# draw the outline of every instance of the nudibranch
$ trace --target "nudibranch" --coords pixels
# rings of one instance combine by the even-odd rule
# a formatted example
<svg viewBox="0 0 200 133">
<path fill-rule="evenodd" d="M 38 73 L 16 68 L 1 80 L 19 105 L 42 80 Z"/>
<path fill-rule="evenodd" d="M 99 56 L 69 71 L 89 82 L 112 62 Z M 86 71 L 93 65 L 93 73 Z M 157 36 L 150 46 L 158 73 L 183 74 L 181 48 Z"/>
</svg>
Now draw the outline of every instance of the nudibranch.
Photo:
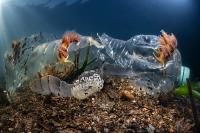
<svg viewBox="0 0 200 133">
<path fill-rule="evenodd" d="M 161 64 L 165 64 L 166 62 L 171 56 L 174 52 L 177 46 L 177 40 L 175 36 L 173 35 L 175 34 L 172 34 L 170 35 L 165 32 L 166 31 L 161 31 L 162 33 L 161 37 L 160 35 L 158 39 L 160 45 L 158 49 L 157 48 L 155 57 Z"/>
<path fill-rule="evenodd" d="M 68 32 L 70 33 L 66 33 L 63 38 L 58 50 L 59 51 L 58 54 L 58 58 L 60 62 L 67 62 L 68 56 L 69 56 L 68 53 L 68 49 L 71 43 L 74 43 L 72 42 L 76 43 L 80 41 L 80 37 L 77 33 L 73 32 Z"/>
</svg>

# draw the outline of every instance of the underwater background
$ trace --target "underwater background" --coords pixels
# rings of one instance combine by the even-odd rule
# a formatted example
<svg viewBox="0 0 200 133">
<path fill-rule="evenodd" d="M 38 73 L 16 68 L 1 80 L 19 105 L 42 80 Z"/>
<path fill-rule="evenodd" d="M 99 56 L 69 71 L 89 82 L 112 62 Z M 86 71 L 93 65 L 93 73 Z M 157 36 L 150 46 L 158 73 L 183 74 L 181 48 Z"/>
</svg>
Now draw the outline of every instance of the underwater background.
<svg viewBox="0 0 200 133">
<path fill-rule="evenodd" d="M 96 36 L 97 33 L 101 34 L 106 33 L 112 37 L 126 40 L 137 34 L 152 34 L 159 35 L 162 29 L 170 33 L 174 33 L 178 40 L 178 48 L 181 52 L 183 65 L 188 66 L 191 70 L 194 77 L 200 77 L 200 49 L 199 36 L 200 26 L 200 2 L 197 0 L 123 0 L 30 0 L 1 0 L 0 3 L 0 78 L 3 78 L 4 74 L 4 64 L 3 57 L 6 51 L 10 49 L 12 40 L 19 39 L 40 32 L 51 33 L 60 37 L 67 31 L 73 30 L 81 34 Z"/>
</svg>

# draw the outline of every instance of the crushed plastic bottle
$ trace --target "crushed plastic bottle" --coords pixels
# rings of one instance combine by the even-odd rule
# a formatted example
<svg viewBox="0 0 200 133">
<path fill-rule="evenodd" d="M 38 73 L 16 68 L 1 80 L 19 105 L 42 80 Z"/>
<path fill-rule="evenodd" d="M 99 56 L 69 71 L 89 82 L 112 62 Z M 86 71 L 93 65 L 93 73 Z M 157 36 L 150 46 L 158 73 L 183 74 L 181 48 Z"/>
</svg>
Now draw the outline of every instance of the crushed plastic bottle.
<svg viewBox="0 0 200 133">
<path fill-rule="evenodd" d="M 149 35 L 137 35 L 133 37 L 126 41 L 121 40 L 112 38 L 105 34 L 99 37 L 100 41 L 104 47 L 104 48 L 98 50 L 98 60 L 104 62 L 102 68 L 104 75 L 110 75 L 115 76 L 126 77 L 130 79 L 130 81 L 134 86 L 136 93 L 144 92 L 149 95 L 153 96 L 157 96 L 161 94 L 165 94 L 169 92 L 177 85 L 180 78 L 181 70 L 181 55 L 176 47 L 177 43 L 176 39 L 174 35 L 167 35 L 163 30 L 161 36 Z"/>
<path fill-rule="evenodd" d="M 94 59 L 90 54 L 90 49 L 92 46 L 100 48 L 100 44 L 91 37 L 79 35 L 78 33 L 72 32 L 68 32 L 64 34 L 63 39 L 58 39 L 49 37 L 42 34 L 36 35 L 30 37 L 24 38 L 18 41 L 14 41 L 12 45 L 12 51 L 7 53 L 5 56 L 6 83 L 7 90 L 11 95 L 15 92 L 17 88 L 25 86 L 30 84 L 32 90 L 43 95 L 53 94 L 57 96 L 61 96 L 65 97 L 71 95 L 79 99 L 84 99 L 91 95 L 95 92 L 103 88 L 102 79 L 93 71 L 87 72 L 94 75 L 87 76 L 83 76 L 84 83 L 77 81 L 72 84 L 68 84 L 75 80 L 80 74 L 84 72 L 85 68 Z M 66 79 L 69 79 L 68 82 L 65 82 Z"/>
<path fill-rule="evenodd" d="M 169 35 L 163 31 L 161 36 L 149 35 L 137 35 L 126 41 L 112 38 L 105 34 L 99 37 L 100 42 L 98 42 L 91 37 L 87 36 L 83 36 L 73 32 L 65 34 L 62 39 L 53 38 L 47 39 L 41 34 L 20 40 L 19 42 L 14 42 L 12 46 L 12 52 L 5 54 L 6 80 L 6 87 L 9 92 L 15 91 L 19 87 L 35 79 L 32 83 L 32 87 L 37 92 L 43 95 L 53 93 L 54 95 L 67 96 L 73 96 L 79 99 L 84 99 L 103 88 L 103 81 L 98 74 L 95 74 L 92 70 L 100 69 L 102 75 L 108 75 L 124 77 L 128 78 L 134 87 L 135 93 L 142 94 L 144 93 L 152 96 L 156 96 L 170 92 L 176 85 L 184 83 L 189 76 L 189 69 L 181 66 L 181 56 L 177 48 L 177 42 L 174 35 Z M 84 70 L 88 70 L 88 72 L 83 73 L 81 78 L 71 84 L 65 82 L 62 80 L 70 79 L 74 80 L 77 76 L 81 74 Z M 85 69 L 85 68 L 89 64 L 91 65 Z"/>
</svg>

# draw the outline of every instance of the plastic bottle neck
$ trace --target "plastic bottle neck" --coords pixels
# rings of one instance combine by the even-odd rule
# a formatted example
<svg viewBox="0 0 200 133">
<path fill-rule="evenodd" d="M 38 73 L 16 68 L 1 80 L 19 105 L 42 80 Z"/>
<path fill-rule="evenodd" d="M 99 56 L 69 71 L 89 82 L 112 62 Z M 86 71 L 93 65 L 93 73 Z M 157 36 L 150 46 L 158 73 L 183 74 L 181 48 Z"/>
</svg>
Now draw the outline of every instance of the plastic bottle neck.
<svg viewBox="0 0 200 133">
<path fill-rule="evenodd" d="M 182 66 L 181 67 L 181 71 L 179 79 L 179 86 L 186 84 L 187 80 L 190 76 L 190 69 L 188 67 Z"/>
</svg>

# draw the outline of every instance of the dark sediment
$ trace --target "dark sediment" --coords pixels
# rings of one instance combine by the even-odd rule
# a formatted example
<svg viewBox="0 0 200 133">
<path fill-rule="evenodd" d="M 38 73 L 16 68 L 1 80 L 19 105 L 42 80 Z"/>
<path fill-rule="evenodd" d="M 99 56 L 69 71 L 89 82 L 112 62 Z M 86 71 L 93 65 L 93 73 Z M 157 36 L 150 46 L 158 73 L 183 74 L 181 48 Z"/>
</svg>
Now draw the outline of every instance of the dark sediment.
<svg viewBox="0 0 200 133">
<path fill-rule="evenodd" d="M 85 100 L 77 100 L 73 98 L 62 98 L 50 96 L 43 96 L 33 93 L 28 89 L 17 92 L 16 102 L 9 106 L 0 109 L 0 132 L 59 132 L 63 133 L 70 132 L 136 132 L 187 132 L 193 132 L 193 128 L 194 126 L 192 118 L 192 112 L 189 104 L 188 99 L 182 97 L 164 96 L 158 99 L 140 97 L 133 94 L 130 90 L 132 89 L 126 80 L 118 79 L 110 79 L 105 85 L 103 90 Z"/>
<path fill-rule="evenodd" d="M 3 86 L 2 88 L 0 85 L 0 108 L 1 106 L 5 106 L 9 105 L 9 102 L 5 93 L 4 92 Z"/>
</svg>

